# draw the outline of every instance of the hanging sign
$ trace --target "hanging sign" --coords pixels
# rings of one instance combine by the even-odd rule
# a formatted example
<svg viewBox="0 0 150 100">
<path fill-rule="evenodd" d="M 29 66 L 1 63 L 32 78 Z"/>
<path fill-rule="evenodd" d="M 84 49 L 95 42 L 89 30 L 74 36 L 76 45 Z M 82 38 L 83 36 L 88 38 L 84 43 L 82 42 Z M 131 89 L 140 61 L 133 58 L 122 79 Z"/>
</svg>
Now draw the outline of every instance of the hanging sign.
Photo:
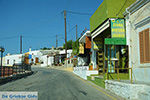
<svg viewBox="0 0 150 100">
<path fill-rule="evenodd" d="M 79 43 L 79 54 L 84 54 L 84 43 Z"/>
<path fill-rule="evenodd" d="M 114 19 L 116 20 L 111 20 L 111 37 L 114 38 L 125 38 L 125 24 L 124 19 Z"/>
<path fill-rule="evenodd" d="M 85 42 L 85 47 L 86 49 L 90 49 L 91 47 L 91 37 L 87 37 L 86 35 Z"/>
</svg>

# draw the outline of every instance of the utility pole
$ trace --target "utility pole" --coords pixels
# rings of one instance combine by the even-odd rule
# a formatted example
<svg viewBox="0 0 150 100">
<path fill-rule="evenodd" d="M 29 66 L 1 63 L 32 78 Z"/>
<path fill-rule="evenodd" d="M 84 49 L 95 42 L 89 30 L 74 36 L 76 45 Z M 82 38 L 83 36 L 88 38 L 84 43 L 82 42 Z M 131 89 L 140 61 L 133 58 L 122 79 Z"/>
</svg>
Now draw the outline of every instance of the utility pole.
<svg viewBox="0 0 150 100">
<path fill-rule="evenodd" d="M 66 10 L 64 10 L 64 16 L 65 28 L 65 49 L 66 59 L 67 57 L 67 36 L 66 23 Z"/>
<path fill-rule="evenodd" d="M 76 42 L 78 38 L 77 33 L 77 24 L 76 27 Z"/>
<path fill-rule="evenodd" d="M 57 34 L 56 36 L 56 49 L 58 45 L 58 43 Z"/>
<path fill-rule="evenodd" d="M 20 54 L 22 54 L 22 34 L 20 37 Z"/>
</svg>

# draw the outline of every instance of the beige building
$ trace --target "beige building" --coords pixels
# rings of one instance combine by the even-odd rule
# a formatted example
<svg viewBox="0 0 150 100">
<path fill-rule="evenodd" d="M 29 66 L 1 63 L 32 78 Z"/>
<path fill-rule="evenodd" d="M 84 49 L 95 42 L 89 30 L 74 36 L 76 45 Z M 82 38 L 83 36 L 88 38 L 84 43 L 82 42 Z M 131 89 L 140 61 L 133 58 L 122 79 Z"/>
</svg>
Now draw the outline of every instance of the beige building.
<svg viewBox="0 0 150 100">
<path fill-rule="evenodd" d="M 129 47 L 129 66 L 132 67 L 133 71 L 132 75 L 135 82 L 140 82 L 149 83 L 150 81 L 150 0 L 137 0 L 136 2 L 132 4 L 129 8 L 127 8 L 125 13 L 124 14 L 126 18 L 126 30 L 127 44 Z"/>
</svg>

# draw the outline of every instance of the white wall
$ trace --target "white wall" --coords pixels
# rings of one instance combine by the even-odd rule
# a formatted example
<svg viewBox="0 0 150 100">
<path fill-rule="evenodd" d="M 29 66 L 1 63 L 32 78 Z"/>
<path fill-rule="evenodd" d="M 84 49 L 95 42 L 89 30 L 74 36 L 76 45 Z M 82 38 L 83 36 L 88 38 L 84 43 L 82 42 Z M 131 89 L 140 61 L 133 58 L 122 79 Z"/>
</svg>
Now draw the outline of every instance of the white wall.
<svg viewBox="0 0 150 100">
<path fill-rule="evenodd" d="M 29 54 L 32 55 L 33 62 L 34 64 L 37 57 L 39 59 L 39 63 L 40 62 L 42 54 L 40 51 L 41 50 L 37 50 L 33 51 L 29 51 Z"/>
<path fill-rule="evenodd" d="M 67 58 L 71 57 L 72 51 L 72 49 L 68 50 L 67 51 Z M 59 53 L 61 56 L 61 54 L 65 54 L 65 50 L 61 50 Z"/>
<path fill-rule="evenodd" d="M 74 67 L 73 72 L 73 73 L 86 80 L 87 80 L 87 76 L 89 76 L 93 74 L 96 75 L 94 74 L 98 74 L 98 71 L 96 70 L 89 70 L 89 66 L 77 66 L 79 67 Z"/>
<path fill-rule="evenodd" d="M 55 57 L 51 56 L 47 58 L 47 55 L 43 55 L 45 56 L 41 56 L 41 62 L 42 60 L 43 64 L 41 64 L 41 68 L 42 67 L 52 66 L 52 65 L 54 62 L 54 58 Z"/>
<path fill-rule="evenodd" d="M 129 47 L 129 66 L 133 68 L 133 77 L 134 81 L 150 82 L 150 74 L 147 73 L 150 73 L 150 63 L 141 64 L 140 61 L 140 54 L 139 37 L 139 32 L 143 31 L 145 29 L 150 28 L 150 9 L 149 11 L 150 6 L 150 2 L 148 3 L 132 14 L 127 16 L 126 17 L 127 22 L 126 26 L 127 34 L 127 43 Z"/>
<path fill-rule="evenodd" d="M 5 56 L 5 66 L 13 66 L 14 63 L 18 64 L 22 63 L 22 56 L 24 55 L 20 54 L 13 54 L 15 55 L 11 55 Z M 7 62 L 9 59 L 9 65 Z M 15 63 L 14 61 L 15 59 Z"/>
</svg>

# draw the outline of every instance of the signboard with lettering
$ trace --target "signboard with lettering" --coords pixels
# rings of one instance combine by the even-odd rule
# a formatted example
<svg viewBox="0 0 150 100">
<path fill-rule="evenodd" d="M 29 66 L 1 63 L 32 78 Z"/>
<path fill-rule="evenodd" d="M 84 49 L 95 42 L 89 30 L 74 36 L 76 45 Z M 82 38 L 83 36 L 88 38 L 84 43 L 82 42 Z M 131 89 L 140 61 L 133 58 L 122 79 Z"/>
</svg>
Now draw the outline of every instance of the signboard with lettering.
<svg viewBox="0 0 150 100">
<path fill-rule="evenodd" d="M 111 37 L 114 38 L 125 38 L 125 24 L 124 19 L 114 19 L 116 20 L 111 20 Z"/>
</svg>

